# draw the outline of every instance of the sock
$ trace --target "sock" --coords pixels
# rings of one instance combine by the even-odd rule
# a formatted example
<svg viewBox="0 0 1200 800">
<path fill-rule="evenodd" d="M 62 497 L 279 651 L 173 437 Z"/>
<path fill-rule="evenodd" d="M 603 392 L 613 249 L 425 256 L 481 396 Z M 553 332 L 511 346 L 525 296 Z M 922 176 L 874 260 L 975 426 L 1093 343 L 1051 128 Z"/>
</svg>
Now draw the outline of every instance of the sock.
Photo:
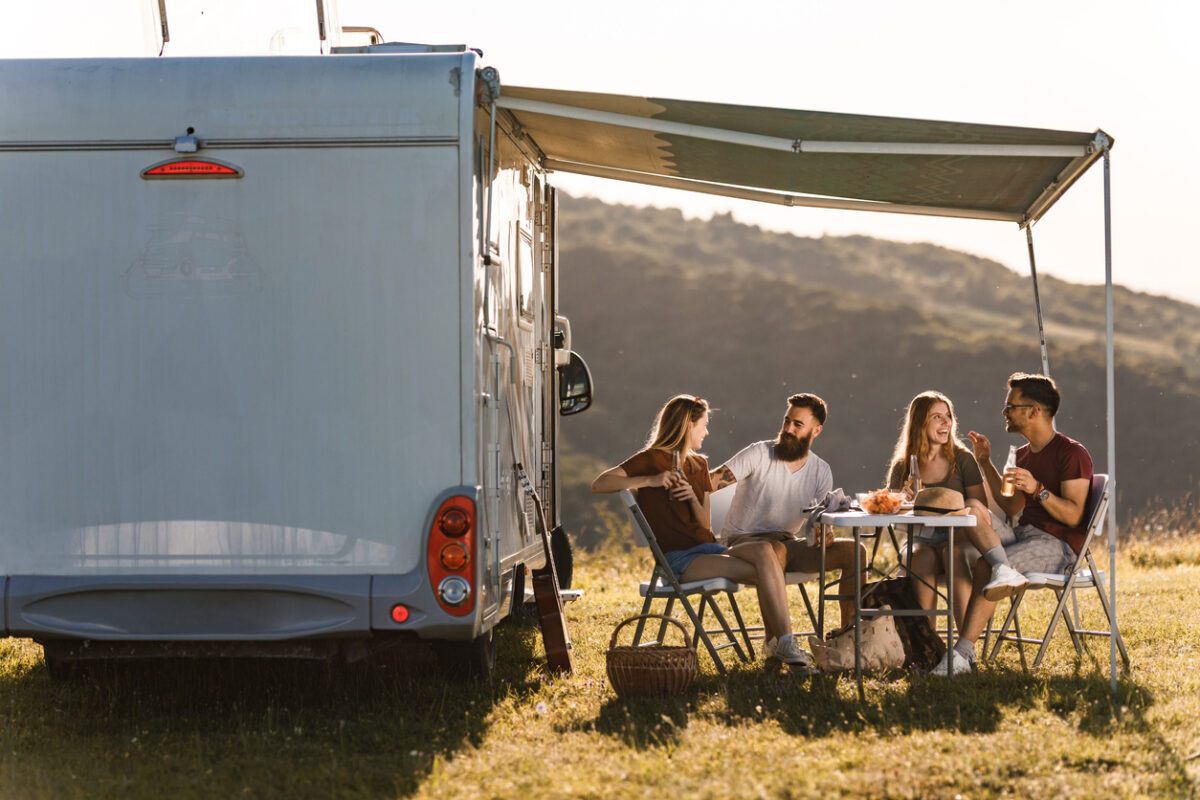
<svg viewBox="0 0 1200 800">
<path fill-rule="evenodd" d="M 965 658 L 972 664 L 976 663 L 975 647 L 975 643 L 960 637 L 954 647 L 957 652 Z"/>
<path fill-rule="evenodd" d="M 1002 564 L 1009 565 L 1008 559 L 1003 547 L 998 545 L 983 554 L 984 559 L 993 567 Z"/>
</svg>

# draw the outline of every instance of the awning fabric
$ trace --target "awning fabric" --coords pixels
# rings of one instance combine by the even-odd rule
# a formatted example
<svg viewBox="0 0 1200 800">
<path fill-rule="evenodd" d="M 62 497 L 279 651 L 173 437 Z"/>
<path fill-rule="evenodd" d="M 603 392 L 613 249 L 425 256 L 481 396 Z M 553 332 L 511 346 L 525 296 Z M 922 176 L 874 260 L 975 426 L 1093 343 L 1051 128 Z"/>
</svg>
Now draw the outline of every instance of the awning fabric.
<svg viewBox="0 0 1200 800">
<path fill-rule="evenodd" d="M 540 150 L 546 168 L 780 203 L 1004 220 L 1026 225 L 1040 218 L 1056 200 L 1102 153 L 1095 143 L 1105 134 L 806 111 L 510 86 L 503 86 L 498 101 Z"/>
</svg>

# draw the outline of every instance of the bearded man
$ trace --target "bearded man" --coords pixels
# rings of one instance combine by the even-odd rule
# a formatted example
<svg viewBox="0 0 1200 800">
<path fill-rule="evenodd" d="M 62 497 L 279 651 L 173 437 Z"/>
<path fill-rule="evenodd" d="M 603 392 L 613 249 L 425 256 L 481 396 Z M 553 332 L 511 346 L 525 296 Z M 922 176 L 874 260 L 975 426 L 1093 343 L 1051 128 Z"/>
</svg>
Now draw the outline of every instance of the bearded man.
<svg viewBox="0 0 1200 800">
<path fill-rule="evenodd" d="M 827 406 L 821 398 L 812 394 L 797 394 L 788 398 L 788 407 L 780 432 L 774 440 L 764 440 L 747 446 L 710 474 L 714 491 L 736 483 L 735 494 L 717 539 L 726 545 L 745 540 L 765 539 L 783 542 L 786 550 L 785 570 L 815 573 L 820 569 L 820 541 L 811 546 L 799 536 L 808 516 L 803 510 L 822 500 L 833 487 L 832 473 L 828 463 L 811 451 L 811 443 L 821 432 L 827 417 Z M 831 538 L 828 528 L 822 527 L 816 535 L 826 541 L 826 570 L 841 570 L 839 609 L 843 626 L 853 620 L 855 555 L 861 565 L 865 564 L 866 548 L 862 544 L 856 549 L 852 538 Z"/>
</svg>

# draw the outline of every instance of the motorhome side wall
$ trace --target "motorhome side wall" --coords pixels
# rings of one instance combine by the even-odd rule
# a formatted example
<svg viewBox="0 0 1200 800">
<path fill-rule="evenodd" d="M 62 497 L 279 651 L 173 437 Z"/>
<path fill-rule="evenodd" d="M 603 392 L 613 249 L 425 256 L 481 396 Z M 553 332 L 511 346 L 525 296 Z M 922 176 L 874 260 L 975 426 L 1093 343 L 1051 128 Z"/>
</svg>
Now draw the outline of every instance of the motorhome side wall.
<svg viewBox="0 0 1200 800">
<path fill-rule="evenodd" d="M 484 373 L 478 333 L 483 290 L 472 248 L 478 191 L 473 52 L 421 56 L 3 62 L 4 113 L 0 115 L 0 209 L 6 245 L 0 259 L 0 432 L 0 568 L 7 577 L 6 623 L 10 632 L 43 637 L 263 639 L 364 633 L 395 628 L 387 609 L 400 598 L 412 606 L 409 630 L 458 639 L 479 632 L 486 602 L 464 619 L 445 616 L 434 603 L 425 568 L 429 525 L 440 497 L 477 491 L 486 443 L 478 412 Z M 173 158 L 175 137 L 197 138 L 200 155 L 234 166 L 241 178 L 144 180 L 142 170 Z M 511 564 L 511 545 L 479 548 Z M 514 535 L 498 517 L 486 523 Z"/>
<path fill-rule="evenodd" d="M 549 526 L 554 524 L 555 509 L 552 485 L 557 420 L 551 333 L 555 311 L 552 293 L 552 198 L 542 173 L 536 169 L 533 155 L 513 132 L 509 121 L 500 115 L 495 124 L 495 153 L 481 150 L 480 215 L 484 219 L 487 259 L 479 259 L 478 282 L 484 292 L 476 327 L 483 354 L 478 381 L 481 393 L 480 472 L 485 492 L 481 502 L 488 540 L 496 543 L 489 568 L 503 581 L 502 600 L 508 602 L 507 587 L 517 569 L 540 566 L 544 561 L 533 497 L 517 481 L 513 465 L 520 463 L 544 505 Z M 476 112 L 476 131 L 481 143 L 493 140 L 491 117 L 483 107 Z M 507 606 L 499 605 L 492 610 L 503 615 Z"/>
</svg>

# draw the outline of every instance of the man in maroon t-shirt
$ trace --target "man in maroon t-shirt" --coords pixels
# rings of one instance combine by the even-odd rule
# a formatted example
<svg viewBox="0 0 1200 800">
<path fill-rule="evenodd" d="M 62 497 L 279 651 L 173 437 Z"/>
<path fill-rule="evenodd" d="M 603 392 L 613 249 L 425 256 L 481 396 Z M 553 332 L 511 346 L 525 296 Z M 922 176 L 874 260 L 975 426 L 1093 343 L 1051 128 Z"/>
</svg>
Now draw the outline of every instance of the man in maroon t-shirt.
<svg viewBox="0 0 1200 800">
<path fill-rule="evenodd" d="M 1017 466 L 1006 469 L 1003 476 L 992 463 L 989 439 L 971 430 L 969 436 L 992 498 L 1008 517 L 1021 516 L 1014 532 L 1018 541 L 1003 548 L 1008 561 L 1018 572 L 1062 572 L 1072 564 L 1085 537 L 1084 513 L 1093 474 L 1093 463 L 1087 450 L 1079 443 L 1055 431 L 1054 420 L 1062 397 L 1053 380 L 1043 375 L 1015 373 L 1008 379 L 1008 392 L 1003 411 L 1007 432 L 1021 434 L 1028 442 L 1017 450 Z M 975 661 L 975 643 L 996 607 L 983 593 L 990 570 L 973 568 L 974 583 L 959 641 L 933 673 L 942 675 L 970 670 Z M 1006 476 L 1016 486 L 1012 497 L 1002 496 L 1001 485 Z"/>
</svg>

